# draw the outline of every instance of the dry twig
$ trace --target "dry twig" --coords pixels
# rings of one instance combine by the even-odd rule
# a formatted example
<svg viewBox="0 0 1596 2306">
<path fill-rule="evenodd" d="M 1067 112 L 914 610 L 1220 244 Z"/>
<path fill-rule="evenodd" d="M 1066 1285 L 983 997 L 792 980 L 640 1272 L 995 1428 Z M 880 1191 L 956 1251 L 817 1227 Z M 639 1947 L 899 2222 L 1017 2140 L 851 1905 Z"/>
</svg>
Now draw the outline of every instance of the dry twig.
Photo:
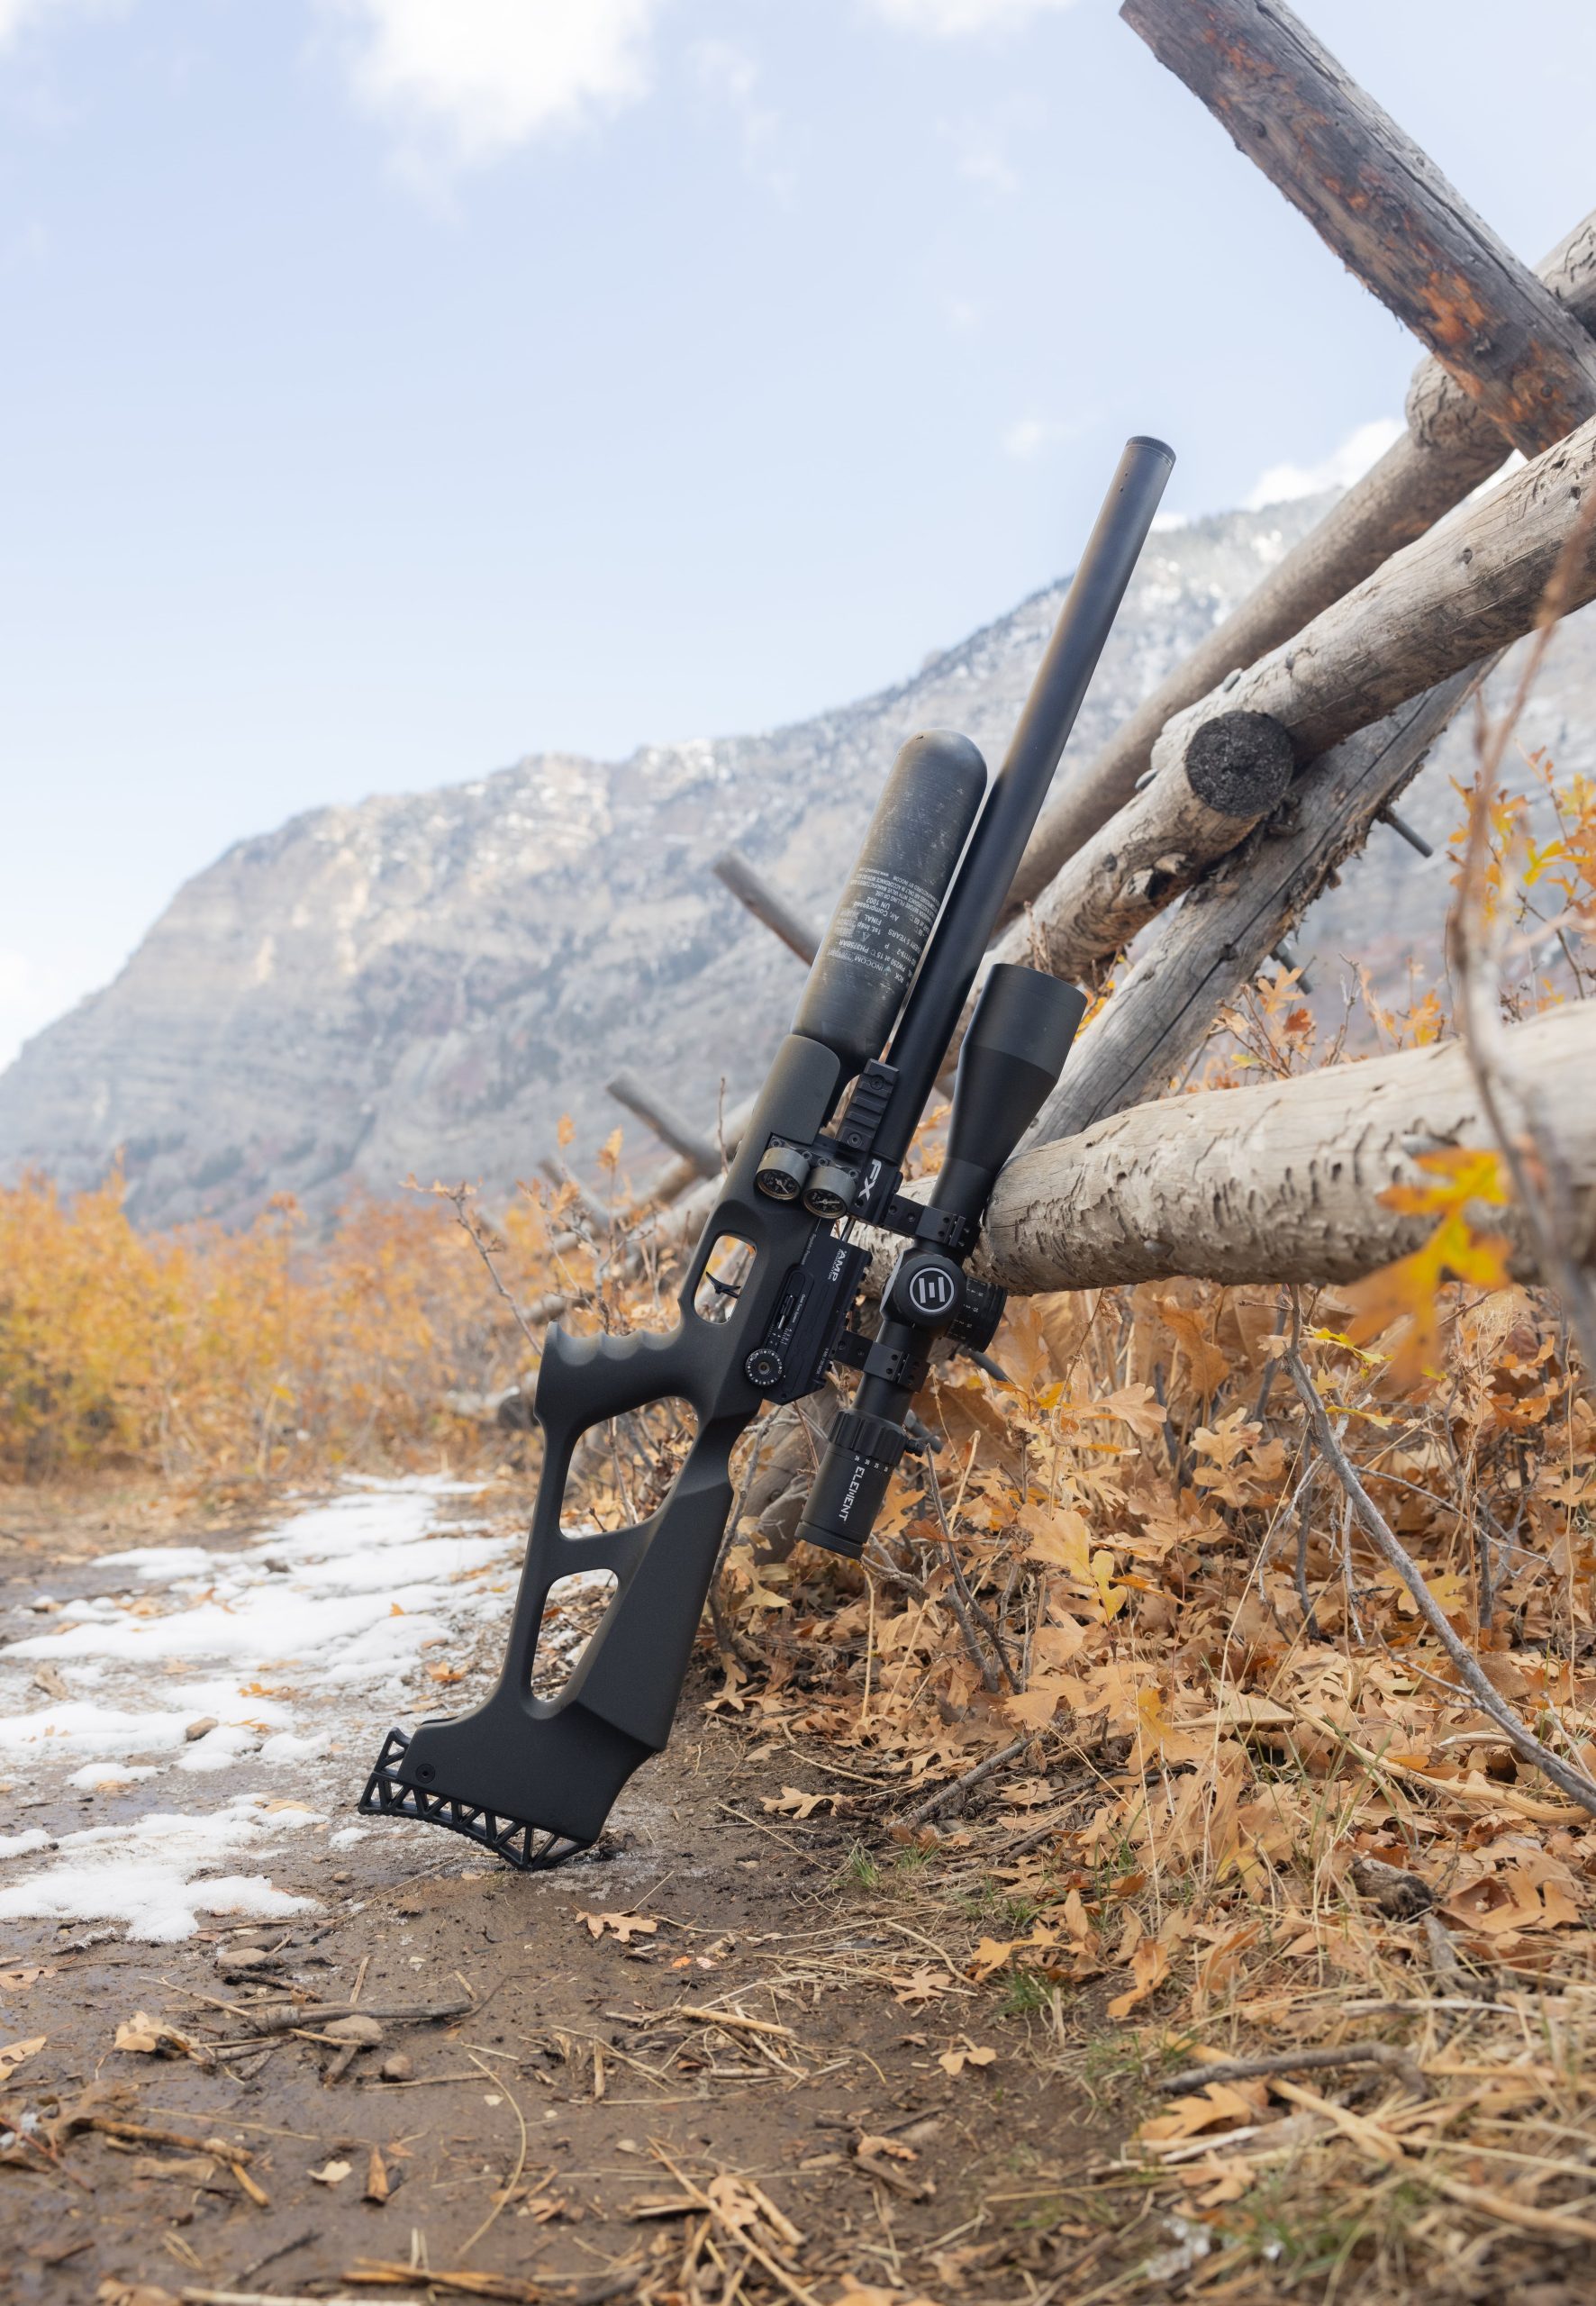
<svg viewBox="0 0 1596 2306">
<path fill-rule="evenodd" d="M 1299 1349 L 1300 1306 L 1293 1291 L 1293 1332 L 1283 1360 L 1302 1403 L 1322 1457 L 1338 1480 L 1355 1514 L 1375 1549 L 1402 1580 L 1421 1615 L 1480 1708 L 1500 1727 L 1515 1754 L 1538 1770 L 1588 1814 L 1596 1817 L 1596 1782 L 1545 1745 L 1500 1695 L 1466 1643 L 1457 1635 L 1430 1590 L 1423 1574 L 1374 1504 L 1331 1426 L 1321 1398 Z"/>
<path fill-rule="evenodd" d="M 1356 2043 L 1330 2047 L 1308 2048 L 1248 2059 L 1228 2060 L 1185 2068 L 1174 2074 L 1155 2079 L 1149 2086 L 1159 2095 L 1181 2095 L 1212 2084 L 1226 2084 L 1312 2070 L 1329 2069 L 1362 2064 L 1381 2065 L 1397 2074 L 1411 2096 L 1421 2100 L 1433 2094 L 1422 2068 L 1408 2052 L 1385 2043 Z"/>
</svg>

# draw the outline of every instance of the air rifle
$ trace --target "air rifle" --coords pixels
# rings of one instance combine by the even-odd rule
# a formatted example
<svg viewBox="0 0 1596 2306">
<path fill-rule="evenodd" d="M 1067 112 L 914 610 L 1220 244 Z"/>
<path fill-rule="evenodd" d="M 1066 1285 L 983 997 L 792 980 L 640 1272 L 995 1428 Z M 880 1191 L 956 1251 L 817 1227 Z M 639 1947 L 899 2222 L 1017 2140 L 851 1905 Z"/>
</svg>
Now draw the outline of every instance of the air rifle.
<svg viewBox="0 0 1596 2306">
<path fill-rule="evenodd" d="M 1156 439 L 1128 442 L 997 778 L 966 739 L 941 730 L 913 737 L 898 755 L 799 1004 L 684 1280 L 676 1330 L 621 1338 L 548 1332 L 533 1403 L 546 1452 L 503 1672 L 492 1694 L 472 1713 L 390 1731 L 360 1800 L 363 1812 L 423 1820 L 466 1835 L 524 1871 L 549 1866 L 594 1843 L 626 1780 L 667 1743 L 733 1502 L 732 1448 L 762 1407 L 813 1394 L 838 1367 L 859 1372 L 857 1389 L 834 1421 L 798 1536 L 857 1560 L 906 1446 L 911 1406 L 939 1336 L 979 1354 L 1003 1313 L 1003 1294 L 963 1270 L 995 1179 L 1057 1079 L 1086 1003 L 1079 991 L 1034 969 L 1001 964 L 990 971 L 960 1050 L 945 1160 L 924 1203 L 900 1193 L 904 1157 L 945 1059 L 1000 911 L 1154 517 L 1174 458 Z M 561 1512 L 575 1446 L 587 1429 L 665 1398 L 685 1401 L 697 1420 L 694 1443 L 662 1505 L 637 1525 L 590 1535 L 562 1529 Z M 547 1599 L 556 1582 L 585 1569 L 613 1573 L 613 1596 L 558 1696 L 533 1694 L 532 1668 Z M 852 1319 L 869 1257 L 852 1232 L 863 1223 L 905 1238 L 871 1336 Z"/>
</svg>

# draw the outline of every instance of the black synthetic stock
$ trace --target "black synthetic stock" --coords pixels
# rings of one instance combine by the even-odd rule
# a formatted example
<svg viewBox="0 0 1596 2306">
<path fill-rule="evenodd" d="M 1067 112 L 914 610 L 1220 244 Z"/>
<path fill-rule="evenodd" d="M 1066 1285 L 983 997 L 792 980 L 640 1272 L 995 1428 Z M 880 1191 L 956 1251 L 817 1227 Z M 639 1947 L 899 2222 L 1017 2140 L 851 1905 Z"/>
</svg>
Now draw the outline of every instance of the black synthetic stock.
<svg viewBox="0 0 1596 2306">
<path fill-rule="evenodd" d="M 758 1156 L 773 1130 L 815 1135 L 835 1101 L 843 1076 L 837 1054 L 811 1040 L 787 1037 L 681 1290 L 682 1321 L 673 1332 L 570 1339 L 556 1327 L 548 1331 L 534 1403 L 546 1453 L 503 1667 L 494 1693 L 470 1715 L 421 1722 L 405 1748 L 375 1769 L 360 1806 L 376 1813 L 397 1808 L 393 1787 L 492 1811 L 502 1820 L 585 1844 L 594 1839 L 625 1780 L 666 1742 L 732 1499 L 729 1468 L 731 1449 L 764 1401 L 744 1375 L 743 1358 L 775 1314 L 787 1274 L 817 1224 L 795 1204 L 773 1202 L 753 1185 Z M 662 1506 L 640 1524 L 606 1533 L 579 1536 L 560 1527 L 571 1457 L 583 1431 L 645 1403 L 672 1397 L 687 1401 L 698 1421 L 694 1442 Z M 531 1694 L 533 1662 L 548 1592 L 558 1579 L 583 1569 L 612 1570 L 619 1582 L 606 1611 L 563 1690 L 550 1701 Z M 715 1245 L 729 1234 L 753 1244 L 755 1260 L 725 1323 L 708 1323 L 691 1310 L 699 1282 Z M 440 1811 L 432 1821 L 482 1836 Z"/>
</svg>

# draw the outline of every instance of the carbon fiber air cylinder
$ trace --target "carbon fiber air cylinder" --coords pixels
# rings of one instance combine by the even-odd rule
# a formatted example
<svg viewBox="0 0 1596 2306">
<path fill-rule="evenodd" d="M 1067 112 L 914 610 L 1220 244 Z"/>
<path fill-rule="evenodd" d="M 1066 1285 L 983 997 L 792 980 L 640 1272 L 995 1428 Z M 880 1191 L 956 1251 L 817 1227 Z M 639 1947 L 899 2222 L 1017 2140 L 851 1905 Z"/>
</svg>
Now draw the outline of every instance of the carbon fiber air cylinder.
<svg viewBox="0 0 1596 2306">
<path fill-rule="evenodd" d="M 821 944 L 792 1030 L 832 1049 L 854 1073 L 880 1054 L 891 1034 L 978 811 L 986 785 L 985 762 L 973 742 L 951 731 L 935 731 L 915 736 L 898 752 L 857 858 Z"/>
</svg>

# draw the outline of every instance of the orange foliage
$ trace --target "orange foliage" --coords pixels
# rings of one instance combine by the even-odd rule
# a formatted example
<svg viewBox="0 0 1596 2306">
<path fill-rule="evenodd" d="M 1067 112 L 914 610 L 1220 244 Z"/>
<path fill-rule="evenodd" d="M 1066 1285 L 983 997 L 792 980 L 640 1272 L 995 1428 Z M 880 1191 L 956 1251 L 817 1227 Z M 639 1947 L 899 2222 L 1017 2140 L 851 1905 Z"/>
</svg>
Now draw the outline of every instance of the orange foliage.
<svg viewBox="0 0 1596 2306">
<path fill-rule="evenodd" d="M 204 1479 L 284 1477 L 410 1457 L 441 1441 L 458 1447 L 463 1430 L 444 1403 L 452 1387 L 488 1391 L 512 1382 L 528 1357 L 510 1315 L 485 1294 L 472 1246 L 437 1204 L 357 1203 L 319 1238 L 291 1199 L 281 1198 L 242 1233 L 197 1226 L 162 1235 L 140 1234 L 127 1217 L 121 1177 L 70 1199 L 41 1177 L 0 1193 L 0 1474 L 26 1480 L 114 1466 Z M 535 1210 L 516 1229 L 529 1255 L 543 1228 Z"/>
</svg>

